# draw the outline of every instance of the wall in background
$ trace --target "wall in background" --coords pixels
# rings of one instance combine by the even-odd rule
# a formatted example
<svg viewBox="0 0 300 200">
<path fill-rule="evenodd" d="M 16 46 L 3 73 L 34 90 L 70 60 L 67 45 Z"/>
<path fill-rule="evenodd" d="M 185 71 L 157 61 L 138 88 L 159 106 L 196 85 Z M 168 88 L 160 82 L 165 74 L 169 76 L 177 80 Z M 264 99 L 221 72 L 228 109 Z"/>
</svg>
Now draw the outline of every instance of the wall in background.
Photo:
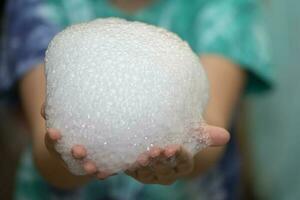
<svg viewBox="0 0 300 200">
<path fill-rule="evenodd" d="M 273 53 L 273 63 L 277 70 L 276 75 L 277 82 L 274 89 L 271 93 L 256 97 L 253 96 L 249 98 L 248 117 L 250 121 L 249 128 L 249 137 L 252 147 L 252 154 L 254 159 L 255 187 L 256 193 L 263 199 L 281 200 L 290 199 L 300 199 L 300 161 L 299 157 L 300 153 L 300 11 L 300 0 L 270 0 L 265 3 L 264 8 L 270 36 L 270 42 Z"/>
</svg>

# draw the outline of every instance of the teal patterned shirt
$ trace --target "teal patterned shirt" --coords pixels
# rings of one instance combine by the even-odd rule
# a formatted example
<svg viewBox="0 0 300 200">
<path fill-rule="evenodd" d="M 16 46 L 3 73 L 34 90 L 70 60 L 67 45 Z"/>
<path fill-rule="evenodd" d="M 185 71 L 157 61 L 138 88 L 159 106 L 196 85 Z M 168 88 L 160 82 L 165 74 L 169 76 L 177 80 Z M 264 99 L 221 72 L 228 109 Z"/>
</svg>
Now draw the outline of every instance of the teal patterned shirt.
<svg viewBox="0 0 300 200">
<path fill-rule="evenodd" d="M 129 20 L 136 20 L 163 27 L 175 33 L 188 42 L 194 51 L 199 54 L 214 54 L 225 57 L 235 63 L 248 72 L 247 92 L 256 92 L 263 91 L 269 88 L 272 81 L 272 69 L 269 63 L 269 59 L 266 39 L 257 0 L 155 0 L 152 4 L 133 13 L 128 13 L 116 7 L 108 0 L 8 0 L 5 15 L 5 30 L 0 63 L 0 93 L 9 92 L 19 79 L 33 67 L 43 62 L 45 51 L 49 42 L 57 32 L 69 25 L 91 20 L 96 18 L 119 17 Z M 135 199 L 151 200 L 160 199 L 207 199 L 211 200 L 236 199 L 238 194 L 237 187 L 239 179 L 239 161 L 236 146 L 232 139 L 224 156 L 218 165 L 211 169 L 207 174 L 192 181 L 178 181 L 171 186 L 149 185 L 144 185 L 125 175 L 118 175 L 103 181 L 92 181 L 83 187 L 72 190 L 63 190 L 50 186 L 38 173 L 33 164 L 30 150 L 25 152 L 21 161 L 17 177 L 15 199 L 35 200 L 40 199 Z"/>
</svg>

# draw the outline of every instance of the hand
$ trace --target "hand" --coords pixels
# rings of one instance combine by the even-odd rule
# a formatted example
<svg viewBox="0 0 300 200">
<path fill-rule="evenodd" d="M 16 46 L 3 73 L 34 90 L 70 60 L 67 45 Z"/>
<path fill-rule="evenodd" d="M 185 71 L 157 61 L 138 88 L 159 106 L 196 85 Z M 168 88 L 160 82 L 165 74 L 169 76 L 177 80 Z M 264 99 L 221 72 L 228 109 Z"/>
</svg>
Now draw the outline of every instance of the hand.
<svg viewBox="0 0 300 200">
<path fill-rule="evenodd" d="M 57 130 L 52 128 L 48 128 L 46 133 L 45 140 L 45 142 L 46 146 L 50 153 L 59 158 L 63 161 L 61 158 L 60 154 L 56 151 L 54 147 L 56 142 L 61 138 L 61 133 Z M 105 172 L 101 172 L 97 169 L 96 165 L 93 161 L 89 160 L 88 160 L 84 162 L 83 167 L 87 175 L 91 175 L 101 180 L 105 179 L 110 176 L 115 175 L 110 173 Z M 71 153 L 74 159 L 80 160 L 84 160 L 85 159 L 87 155 L 87 151 L 85 147 L 83 145 L 77 144 L 78 145 L 74 145 L 71 149 Z"/>
<path fill-rule="evenodd" d="M 195 158 L 189 153 L 180 145 L 170 145 L 163 149 L 157 147 L 153 147 L 150 151 L 143 153 L 145 154 L 140 155 L 136 162 L 132 168 L 126 171 L 128 175 L 143 183 L 148 184 L 156 184 L 169 185 L 173 183 L 180 178 L 186 177 L 193 172 L 194 162 Z M 209 125 L 205 125 L 204 130 L 209 136 L 210 142 L 210 146 L 220 146 L 224 145 L 228 142 L 229 138 L 229 134 L 225 129 Z"/>
<path fill-rule="evenodd" d="M 168 185 L 174 183 L 178 179 L 186 176 L 193 171 L 194 163 L 194 157 L 190 154 L 180 145 L 170 145 L 163 149 L 156 147 L 151 148 L 150 150 L 140 155 L 132 167 L 126 171 L 126 174 L 145 184 L 159 184 Z M 207 125 L 204 128 L 209 137 L 210 141 L 210 146 L 221 146 L 226 144 L 230 138 L 229 133 L 225 129 L 218 127 Z M 61 134 L 58 129 L 48 128 L 45 138 L 45 142 L 48 149 L 54 156 L 58 157 L 62 160 L 60 155 L 54 148 L 55 143 L 61 138 Z M 101 180 L 103 180 L 115 174 L 99 171 L 93 161 L 89 160 L 82 165 L 88 175 L 92 175 Z M 86 148 L 82 145 L 78 144 L 73 146 L 71 149 L 71 153 L 74 159 L 84 160 L 88 154 Z M 40 114 L 45 118 L 44 105 Z"/>
<path fill-rule="evenodd" d="M 54 156 L 60 160 L 61 160 L 63 165 L 66 166 L 66 165 L 61 156 L 55 149 L 55 145 L 59 139 L 61 139 L 62 135 L 61 135 L 60 131 L 52 128 L 48 128 L 45 137 L 45 144 L 49 152 Z M 110 176 L 115 175 L 110 173 L 104 172 L 100 172 L 93 161 L 87 160 L 83 165 L 83 167 L 87 175 L 91 175 L 101 180 L 105 179 Z M 87 155 L 87 151 L 85 147 L 83 145 L 77 144 L 78 145 L 74 145 L 71 149 L 71 153 L 74 159 L 81 160 L 85 159 Z M 41 111 L 41 115 L 42 115 L 44 119 L 46 119 L 45 112 L 45 106 L 43 104 Z"/>
</svg>

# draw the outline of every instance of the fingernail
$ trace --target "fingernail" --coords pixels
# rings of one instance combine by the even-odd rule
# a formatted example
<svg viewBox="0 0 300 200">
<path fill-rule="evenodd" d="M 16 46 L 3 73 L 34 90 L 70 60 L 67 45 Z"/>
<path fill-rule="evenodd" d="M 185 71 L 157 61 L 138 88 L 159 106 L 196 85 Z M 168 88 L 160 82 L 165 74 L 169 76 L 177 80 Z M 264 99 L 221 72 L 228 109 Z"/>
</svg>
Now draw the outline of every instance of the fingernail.
<svg viewBox="0 0 300 200">
<path fill-rule="evenodd" d="M 49 135 L 49 137 L 53 140 L 57 140 L 61 139 L 61 135 L 59 133 L 52 129 L 48 129 L 47 131 Z"/>
<path fill-rule="evenodd" d="M 154 158 L 160 155 L 160 150 L 155 150 L 151 152 L 150 155 L 153 159 Z"/>
<path fill-rule="evenodd" d="M 75 158 L 79 158 L 77 159 L 85 157 L 86 153 L 86 150 L 80 146 L 78 145 L 74 145 L 72 149 L 72 154 Z"/>
<path fill-rule="evenodd" d="M 83 167 L 84 167 L 84 169 L 88 174 L 92 174 L 96 172 L 97 170 L 96 166 L 93 164 L 89 162 L 85 163 Z"/>
<path fill-rule="evenodd" d="M 175 156 L 173 155 L 177 152 L 174 150 L 166 150 L 165 154 L 167 158 L 171 158 L 169 157 Z"/>
</svg>

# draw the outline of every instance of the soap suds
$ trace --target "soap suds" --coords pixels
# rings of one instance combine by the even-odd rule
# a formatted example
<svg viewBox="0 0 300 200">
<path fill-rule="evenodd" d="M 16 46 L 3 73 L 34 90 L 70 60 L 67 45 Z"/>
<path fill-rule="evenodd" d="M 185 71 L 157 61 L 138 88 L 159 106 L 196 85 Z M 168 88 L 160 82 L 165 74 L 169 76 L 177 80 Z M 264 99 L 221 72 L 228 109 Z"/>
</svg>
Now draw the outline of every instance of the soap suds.
<svg viewBox="0 0 300 200">
<path fill-rule="evenodd" d="M 138 22 L 132 22 L 115 18 L 106 18 L 71 26 L 56 35 L 49 45 L 46 55 L 47 98 L 46 103 L 47 127 L 55 128 L 61 131 L 62 137 L 56 146 L 57 151 L 61 154 L 72 173 L 80 175 L 85 174 L 82 164 L 85 160 L 74 160 L 70 152 L 73 145 L 80 144 L 86 147 L 88 154 L 86 159 L 94 161 L 100 171 L 118 172 L 127 168 L 134 163 L 138 156 L 153 146 L 164 147 L 170 144 L 181 144 L 193 154 L 207 146 L 208 138 L 204 131 L 200 131 L 203 123 L 202 115 L 208 99 L 208 85 L 206 75 L 199 61 L 199 57 L 195 54 L 187 44 L 176 35 L 164 29 Z"/>
</svg>

